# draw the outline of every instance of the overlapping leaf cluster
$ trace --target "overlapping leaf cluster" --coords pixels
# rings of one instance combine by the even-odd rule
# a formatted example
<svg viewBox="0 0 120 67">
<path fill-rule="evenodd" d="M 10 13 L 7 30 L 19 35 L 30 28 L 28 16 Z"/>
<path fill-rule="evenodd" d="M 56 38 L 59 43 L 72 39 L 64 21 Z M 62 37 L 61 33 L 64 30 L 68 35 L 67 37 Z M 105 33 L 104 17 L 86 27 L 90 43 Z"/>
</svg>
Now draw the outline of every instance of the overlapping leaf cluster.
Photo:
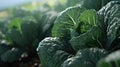
<svg viewBox="0 0 120 67">
<path fill-rule="evenodd" d="M 119 55 L 120 51 L 118 51 L 120 47 L 120 1 L 118 0 L 78 0 L 80 1 L 76 3 L 80 3 L 80 4 L 76 6 L 70 7 L 63 11 L 58 15 L 56 21 L 55 19 L 54 25 L 52 29 L 52 35 L 53 37 L 46 38 L 40 42 L 38 48 L 37 47 L 38 54 L 41 60 L 42 66 L 45 67 L 120 67 L 120 59 Z M 114 52 L 116 53 L 113 52 L 116 51 L 118 52 Z"/>
</svg>

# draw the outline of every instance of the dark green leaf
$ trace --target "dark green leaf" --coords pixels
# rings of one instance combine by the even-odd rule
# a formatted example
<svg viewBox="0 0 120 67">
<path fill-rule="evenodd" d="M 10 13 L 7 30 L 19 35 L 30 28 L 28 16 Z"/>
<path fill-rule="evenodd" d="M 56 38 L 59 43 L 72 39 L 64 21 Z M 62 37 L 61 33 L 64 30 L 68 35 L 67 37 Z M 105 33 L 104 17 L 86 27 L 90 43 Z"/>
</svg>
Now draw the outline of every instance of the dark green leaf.
<svg viewBox="0 0 120 67">
<path fill-rule="evenodd" d="M 119 21 L 120 17 L 120 13 L 119 15 L 120 11 L 120 2 L 116 1 L 113 1 L 109 3 L 98 12 L 98 14 L 102 16 L 103 17 L 105 18 L 103 18 L 104 22 L 102 27 L 104 27 L 104 30 L 106 34 L 106 46 L 104 46 L 108 49 L 113 46 L 111 46 L 113 42 L 113 40 L 114 42 L 117 37 L 118 39 L 119 33 L 118 32 L 120 29 L 119 30 L 120 26 L 120 19 Z"/>
<path fill-rule="evenodd" d="M 75 56 L 70 58 L 65 61 L 64 62 L 61 67 L 96 67 L 96 63 L 102 58 L 106 56 L 107 52 L 106 50 L 97 48 L 88 48 L 90 49 L 79 50 Z"/>
<path fill-rule="evenodd" d="M 87 32 L 76 37 L 73 37 L 70 41 L 71 44 L 74 50 L 78 51 L 79 50 L 92 47 L 103 47 L 101 42 L 102 40 L 102 34 L 101 30 L 97 27 L 94 27 L 92 28 L 88 31 Z"/>
<path fill-rule="evenodd" d="M 50 38 L 46 38 L 40 42 L 38 47 L 37 50 L 39 56 L 41 61 L 42 66 L 45 67 L 60 67 L 63 62 L 68 58 L 69 55 L 70 54 L 64 51 L 65 49 L 63 48 L 65 48 L 61 42 L 60 42 L 59 38 L 54 37 L 56 38 L 48 37 Z"/>
</svg>

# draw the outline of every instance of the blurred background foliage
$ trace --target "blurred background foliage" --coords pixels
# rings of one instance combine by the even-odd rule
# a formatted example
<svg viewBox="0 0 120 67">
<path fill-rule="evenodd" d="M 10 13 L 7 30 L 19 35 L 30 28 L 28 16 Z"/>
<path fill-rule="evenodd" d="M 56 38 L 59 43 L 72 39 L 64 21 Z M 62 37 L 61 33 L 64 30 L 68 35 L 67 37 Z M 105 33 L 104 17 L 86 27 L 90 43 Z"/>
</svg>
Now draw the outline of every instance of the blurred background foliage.
<svg viewBox="0 0 120 67">
<path fill-rule="evenodd" d="M 72 6 L 77 5 L 77 0 L 76 1 L 70 0 L 13 0 L 9 1 L 5 0 L 0 0 L 0 66 L 2 62 L 6 62 L 9 63 L 18 61 L 22 61 L 24 57 L 30 59 L 34 57 L 37 57 L 36 49 L 38 45 L 39 42 L 46 37 L 52 36 L 51 35 L 51 30 L 55 20 L 58 14 L 62 11 L 68 7 Z"/>
</svg>

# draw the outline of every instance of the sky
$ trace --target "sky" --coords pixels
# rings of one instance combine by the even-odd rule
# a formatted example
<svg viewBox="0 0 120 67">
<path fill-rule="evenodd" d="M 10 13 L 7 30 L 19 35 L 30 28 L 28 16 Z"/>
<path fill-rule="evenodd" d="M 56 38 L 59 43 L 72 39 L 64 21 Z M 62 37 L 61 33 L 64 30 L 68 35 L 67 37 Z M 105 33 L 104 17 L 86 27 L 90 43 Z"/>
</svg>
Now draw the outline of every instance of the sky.
<svg viewBox="0 0 120 67">
<path fill-rule="evenodd" d="M 36 0 L 0 0 L 0 10 L 8 8 L 14 6 L 24 3 L 35 1 L 38 1 Z"/>
</svg>

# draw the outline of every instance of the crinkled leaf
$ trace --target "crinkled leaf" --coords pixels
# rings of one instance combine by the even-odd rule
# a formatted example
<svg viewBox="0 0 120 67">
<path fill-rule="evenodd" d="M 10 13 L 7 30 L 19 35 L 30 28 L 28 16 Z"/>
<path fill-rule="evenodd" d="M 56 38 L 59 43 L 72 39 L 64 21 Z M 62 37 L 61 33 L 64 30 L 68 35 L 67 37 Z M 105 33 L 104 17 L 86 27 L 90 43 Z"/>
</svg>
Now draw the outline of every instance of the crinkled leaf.
<svg viewBox="0 0 120 67">
<path fill-rule="evenodd" d="M 98 14 L 102 16 L 103 17 L 105 18 L 103 18 L 104 22 L 102 27 L 104 27 L 104 29 L 106 32 L 105 31 L 106 35 L 106 46 L 105 46 L 108 50 L 110 48 L 113 42 L 117 37 L 118 39 L 119 33 L 118 32 L 120 29 L 120 19 L 119 21 L 120 17 L 120 13 L 119 15 L 120 11 L 120 2 L 116 1 L 113 1 L 109 3 L 98 12 Z"/>
<path fill-rule="evenodd" d="M 96 67 L 96 63 L 102 58 L 106 56 L 107 52 L 106 50 L 97 48 L 88 48 L 90 49 L 79 50 L 75 56 L 70 58 L 65 61 L 64 62 L 61 67 Z"/>
<path fill-rule="evenodd" d="M 65 49 L 63 48 L 65 48 L 59 39 L 59 38 L 54 37 L 56 38 L 48 37 L 50 38 L 46 38 L 40 42 L 38 47 L 37 50 L 39 56 L 41 61 L 42 66 L 45 67 L 60 67 L 60 66 L 68 57 L 69 55 L 70 54 L 64 51 Z"/>
</svg>

